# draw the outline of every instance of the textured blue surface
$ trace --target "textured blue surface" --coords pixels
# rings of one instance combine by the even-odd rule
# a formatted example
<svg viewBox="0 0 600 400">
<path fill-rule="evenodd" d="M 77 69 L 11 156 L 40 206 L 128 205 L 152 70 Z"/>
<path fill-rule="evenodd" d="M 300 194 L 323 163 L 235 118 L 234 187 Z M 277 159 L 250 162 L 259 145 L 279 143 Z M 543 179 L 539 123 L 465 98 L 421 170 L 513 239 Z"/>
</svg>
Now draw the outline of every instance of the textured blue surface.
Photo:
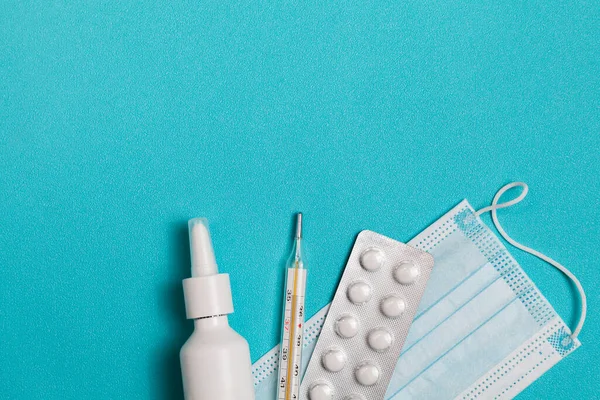
<svg viewBox="0 0 600 400">
<path fill-rule="evenodd" d="M 529 182 L 531 193 L 524 203 L 499 214 L 507 229 L 516 238 L 560 260 L 579 276 L 589 295 L 589 319 L 580 337 L 584 345 L 524 392 L 522 399 L 592 397 L 597 395 L 600 325 L 599 308 L 600 96 L 600 8 L 597 1 L 369 2 L 253 3 L 189 2 L 3 2 L 0 14 L 0 399 L 177 399 L 182 397 L 177 351 L 193 328 L 185 318 L 180 280 L 188 275 L 187 219 L 199 215 L 209 217 L 221 271 L 231 273 L 236 311 L 230 323 L 249 340 L 254 360 L 277 343 L 284 261 L 289 249 L 293 211 L 304 210 L 309 269 L 308 315 L 329 301 L 356 233 L 366 228 L 406 241 L 465 197 L 476 207 L 487 205 L 498 188 L 512 179 Z M 576 315 L 573 290 L 559 272 L 515 250 L 514 255 L 567 322 L 573 325 Z"/>
</svg>

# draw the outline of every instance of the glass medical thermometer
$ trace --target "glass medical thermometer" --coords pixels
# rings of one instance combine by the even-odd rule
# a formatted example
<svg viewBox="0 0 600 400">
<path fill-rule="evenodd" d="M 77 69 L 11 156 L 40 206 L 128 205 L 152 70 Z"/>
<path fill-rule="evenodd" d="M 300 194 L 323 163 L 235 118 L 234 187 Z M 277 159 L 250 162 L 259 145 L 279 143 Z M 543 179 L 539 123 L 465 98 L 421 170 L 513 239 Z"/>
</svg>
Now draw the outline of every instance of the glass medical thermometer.
<svg viewBox="0 0 600 400">
<path fill-rule="evenodd" d="M 304 320 L 304 307 L 306 276 L 307 272 L 304 267 L 301 250 L 302 228 L 302 214 L 298 212 L 297 217 L 295 238 L 292 253 L 286 265 L 287 269 L 283 316 L 282 336 L 280 348 L 278 383 L 278 400 L 294 400 L 299 398 L 301 357 L 303 342 Z"/>
</svg>

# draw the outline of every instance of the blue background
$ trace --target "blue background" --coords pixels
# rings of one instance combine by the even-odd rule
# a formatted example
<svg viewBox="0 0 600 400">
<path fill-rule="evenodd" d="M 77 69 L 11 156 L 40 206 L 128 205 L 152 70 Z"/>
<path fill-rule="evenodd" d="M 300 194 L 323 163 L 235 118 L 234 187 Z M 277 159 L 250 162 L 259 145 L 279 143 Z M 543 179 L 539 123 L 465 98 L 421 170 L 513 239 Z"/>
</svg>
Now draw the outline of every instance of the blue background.
<svg viewBox="0 0 600 400">
<path fill-rule="evenodd" d="M 307 310 L 310 316 L 330 300 L 356 234 L 365 227 L 406 242 L 465 197 L 477 208 L 489 204 L 496 190 L 513 179 L 529 182 L 532 194 L 523 203 L 499 214 L 513 236 L 561 261 L 579 277 L 589 296 L 589 319 L 580 337 L 583 346 L 525 391 L 522 399 L 597 397 L 600 321 L 599 305 L 600 97 L 600 7 L 596 1 L 447 1 L 267 3 L 92 1 L 75 4 L 58 0 L 42 2 L 2 2 L 0 15 L 0 398 L 7 399 L 177 399 L 182 397 L 178 351 L 193 327 L 185 318 L 181 280 L 189 274 L 186 219 L 197 216 L 209 217 L 220 270 L 231 274 L 236 311 L 230 324 L 249 340 L 254 361 L 277 343 L 283 280 L 282 264 L 289 251 L 293 212 L 303 210 L 310 285 Z M 578 317 L 575 293 L 561 273 L 530 256 L 511 251 L 571 327 Z"/>
</svg>

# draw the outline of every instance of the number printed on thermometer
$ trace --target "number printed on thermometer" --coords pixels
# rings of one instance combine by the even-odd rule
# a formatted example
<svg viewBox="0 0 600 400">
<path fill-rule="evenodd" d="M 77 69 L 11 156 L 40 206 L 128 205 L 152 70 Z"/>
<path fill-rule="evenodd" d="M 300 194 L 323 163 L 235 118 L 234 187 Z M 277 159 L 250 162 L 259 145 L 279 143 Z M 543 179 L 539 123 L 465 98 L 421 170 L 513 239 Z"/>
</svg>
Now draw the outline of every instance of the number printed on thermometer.
<svg viewBox="0 0 600 400">
<path fill-rule="evenodd" d="M 289 268 L 287 272 L 286 285 L 286 291 L 283 321 L 282 338 L 279 363 L 279 387 L 278 400 L 290 400 L 299 398 L 300 378 L 300 366 L 303 341 L 304 315 L 304 293 L 306 278 L 306 270 L 297 268 Z"/>
</svg>

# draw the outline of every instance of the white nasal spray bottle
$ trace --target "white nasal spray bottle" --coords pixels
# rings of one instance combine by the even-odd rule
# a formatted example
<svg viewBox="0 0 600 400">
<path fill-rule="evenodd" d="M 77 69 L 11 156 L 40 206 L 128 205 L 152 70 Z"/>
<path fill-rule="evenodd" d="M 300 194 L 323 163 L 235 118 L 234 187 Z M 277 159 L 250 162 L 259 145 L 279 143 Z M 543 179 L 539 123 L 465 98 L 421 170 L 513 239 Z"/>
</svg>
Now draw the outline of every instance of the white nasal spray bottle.
<svg viewBox="0 0 600 400">
<path fill-rule="evenodd" d="M 187 318 L 194 320 L 194 332 L 181 349 L 180 356 L 185 400 L 255 400 L 249 348 L 247 341 L 229 326 L 227 315 L 233 312 L 229 274 L 218 274 L 213 248 L 206 219 L 196 218 L 188 221 L 191 253 L 192 277 L 184 280 L 183 285 Z"/>
</svg>

